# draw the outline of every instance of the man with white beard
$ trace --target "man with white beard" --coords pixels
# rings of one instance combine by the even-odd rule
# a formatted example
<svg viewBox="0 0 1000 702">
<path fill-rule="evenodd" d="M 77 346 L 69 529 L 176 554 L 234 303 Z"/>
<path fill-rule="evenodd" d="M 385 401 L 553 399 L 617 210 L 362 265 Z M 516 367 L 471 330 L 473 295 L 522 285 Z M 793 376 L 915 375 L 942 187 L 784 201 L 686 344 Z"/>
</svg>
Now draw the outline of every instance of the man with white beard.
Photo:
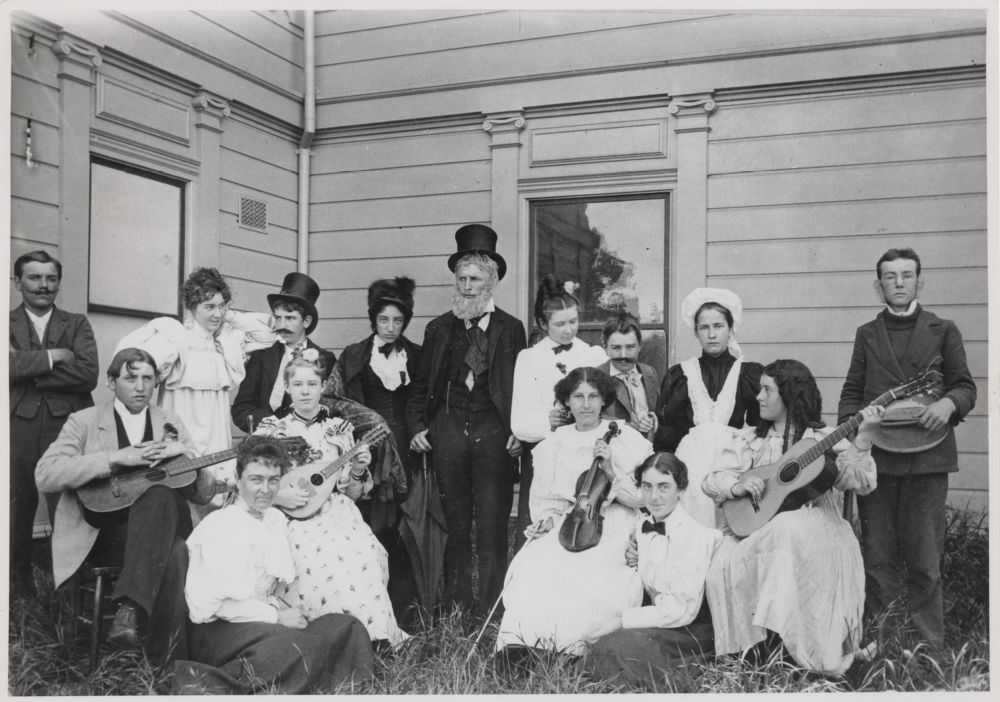
<svg viewBox="0 0 1000 702">
<path fill-rule="evenodd" d="M 469 224 L 456 231 L 457 252 L 448 259 L 449 268 L 455 273 L 455 290 L 452 295 L 452 310 L 432 320 L 426 327 L 420 364 L 412 383 L 406 410 L 407 430 L 412 434 L 411 450 L 430 453 L 441 492 L 448 535 L 445 557 L 445 606 L 459 605 L 478 615 L 485 615 L 502 590 L 507 563 L 508 539 L 507 530 L 513 495 L 514 461 L 522 449 L 509 427 L 516 355 L 527 346 L 523 324 L 494 304 L 493 291 L 506 272 L 506 262 L 496 251 L 497 233 L 487 225 Z M 472 586 L 472 524 L 476 527 L 479 595 L 476 599 Z"/>
</svg>

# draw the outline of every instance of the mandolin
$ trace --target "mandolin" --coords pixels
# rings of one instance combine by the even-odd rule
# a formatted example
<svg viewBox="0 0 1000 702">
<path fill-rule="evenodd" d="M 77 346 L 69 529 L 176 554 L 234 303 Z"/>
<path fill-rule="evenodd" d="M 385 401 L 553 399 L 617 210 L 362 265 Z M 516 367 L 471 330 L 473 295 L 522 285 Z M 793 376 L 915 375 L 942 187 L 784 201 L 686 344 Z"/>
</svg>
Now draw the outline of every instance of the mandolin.
<svg viewBox="0 0 1000 702">
<path fill-rule="evenodd" d="M 288 516 L 297 519 L 306 519 L 316 513 L 330 496 L 336 487 L 338 478 L 342 468 L 346 465 L 360 452 L 362 445 L 372 446 L 390 433 L 387 425 L 381 424 L 374 427 L 349 449 L 332 462 L 326 463 L 311 463 L 294 468 L 282 476 L 280 489 L 290 488 L 305 490 L 309 495 L 306 504 L 295 508 L 278 507 Z"/>
<path fill-rule="evenodd" d="M 830 489 L 835 483 L 838 471 L 835 462 L 826 460 L 826 452 L 860 426 L 863 414 L 858 412 L 821 440 L 803 439 L 793 445 L 777 462 L 762 466 L 753 466 L 741 474 L 740 483 L 751 477 L 762 478 L 766 484 L 759 502 L 748 495 L 726 500 L 721 505 L 730 528 L 735 535 L 745 537 L 762 527 L 779 513 L 796 509 Z M 927 370 L 915 379 L 888 391 L 873 400 L 869 406 L 884 406 L 894 401 L 930 390 L 940 372 Z"/>
<path fill-rule="evenodd" d="M 177 456 L 152 465 L 142 466 L 112 466 L 112 476 L 92 481 L 76 489 L 77 496 L 85 507 L 93 512 L 106 513 L 129 507 L 152 485 L 162 485 L 175 489 L 186 487 L 195 481 L 199 469 L 227 461 L 236 457 L 238 449 L 233 448 L 195 458 Z M 278 439 L 289 450 L 306 442 L 300 436 Z"/>
</svg>

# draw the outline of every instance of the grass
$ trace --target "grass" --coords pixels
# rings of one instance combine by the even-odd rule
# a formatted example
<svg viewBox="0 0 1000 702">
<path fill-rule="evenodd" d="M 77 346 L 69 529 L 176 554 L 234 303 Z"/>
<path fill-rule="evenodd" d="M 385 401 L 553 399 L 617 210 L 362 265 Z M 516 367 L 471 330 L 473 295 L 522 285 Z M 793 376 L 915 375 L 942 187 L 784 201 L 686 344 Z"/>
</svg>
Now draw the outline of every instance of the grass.
<svg viewBox="0 0 1000 702">
<path fill-rule="evenodd" d="M 892 630 L 880 642 L 880 652 L 871 663 L 856 662 L 843 678 L 828 678 L 800 669 L 777 654 L 757 664 L 738 658 L 717 659 L 674 674 L 655 690 L 661 692 L 768 692 L 985 691 L 989 690 L 988 596 L 989 547 L 984 515 L 949 510 L 943 571 L 947 628 L 945 649 L 936 654 L 911 643 L 903 632 Z M 379 656 L 373 680 L 328 692 L 363 694 L 501 694 L 514 693 L 585 694 L 647 691 L 615 682 L 588 678 L 575 658 L 531 651 L 523 661 L 513 664 L 491 655 L 497 626 L 493 623 L 467 663 L 477 629 L 475 621 L 453 612 L 419 631 L 397 652 Z M 85 647 L 63 635 L 70 613 L 63 598 L 51 594 L 51 580 L 36 569 L 36 580 L 43 593 L 35 603 L 12 611 L 9 624 L 9 693 L 15 695 L 144 695 L 167 692 L 167 674 L 153 669 L 140 654 L 103 650 L 95 670 L 88 674 Z"/>
</svg>

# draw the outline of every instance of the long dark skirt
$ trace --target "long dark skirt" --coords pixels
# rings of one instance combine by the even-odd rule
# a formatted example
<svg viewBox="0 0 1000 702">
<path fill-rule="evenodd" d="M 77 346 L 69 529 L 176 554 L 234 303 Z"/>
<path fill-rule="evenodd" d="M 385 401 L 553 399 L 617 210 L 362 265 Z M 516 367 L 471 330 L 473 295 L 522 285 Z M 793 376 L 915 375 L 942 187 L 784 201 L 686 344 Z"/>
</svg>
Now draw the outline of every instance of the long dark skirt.
<svg viewBox="0 0 1000 702">
<path fill-rule="evenodd" d="M 274 691 L 283 694 L 300 694 L 332 691 L 339 684 L 351 681 L 362 682 L 373 675 L 374 657 L 367 630 L 358 619 L 345 614 L 327 614 L 313 621 L 304 629 L 293 629 L 279 624 L 259 623 L 233 623 L 219 620 L 203 624 L 191 624 L 187 635 L 191 659 L 174 663 L 174 694 L 248 694 L 256 692 Z"/>
<path fill-rule="evenodd" d="M 688 666 L 704 662 L 713 655 L 713 628 L 708 607 L 703 604 L 698 616 L 692 624 L 677 629 L 658 628 L 623 629 L 602 637 L 593 644 L 584 662 L 585 669 L 594 677 L 643 686 L 652 691 L 667 691 L 667 681 L 673 672 Z"/>
</svg>

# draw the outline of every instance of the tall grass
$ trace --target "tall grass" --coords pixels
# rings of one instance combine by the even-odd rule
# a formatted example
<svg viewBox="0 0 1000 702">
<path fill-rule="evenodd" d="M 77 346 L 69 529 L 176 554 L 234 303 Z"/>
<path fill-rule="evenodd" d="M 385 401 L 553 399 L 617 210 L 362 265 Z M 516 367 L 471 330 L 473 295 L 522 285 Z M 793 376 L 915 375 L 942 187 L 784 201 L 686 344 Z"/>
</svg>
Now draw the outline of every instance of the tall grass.
<svg viewBox="0 0 1000 702">
<path fill-rule="evenodd" d="M 943 567 L 947 628 L 945 650 L 934 653 L 910 641 L 904 632 L 891 629 L 881 637 L 879 654 L 870 662 L 857 661 L 842 678 L 829 678 L 803 670 L 776 652 L 767 660 L 754 662 L 737 657 L 720 658 L 671 673 L 653 690 L 659 692 L 816 692 L 933 691 L 984 691 L 989 689 L 988 584 L 989 547 L 984 515 L 950 510 Z M 480 644 L 472 650 L 478 623 L 455 611 L 418 630 L 404 647 L 379 657 L 375 676 L 370 681 L 323 692 L 363 694 L 490 694 L 523 693 L 580 694 L 648 691 L 614 680 L 590 679 L 576 658 L 532 651 L 518 661 L 492 655 L 497 625 L 492 623 Z M 95 670 L 87 674 L 86 649 L 64 633 L 70 615 L 63 597 L 51 595 L 51 581 L 38 570 L 35 578 L 42 594 L 37 601 L 12 611 L 9 626 L 9 693 L 16 695 L 146 695 L 170 690 L 166 672 L 153 669 L 141 654 L 103 650 Z"/>
</svg>

